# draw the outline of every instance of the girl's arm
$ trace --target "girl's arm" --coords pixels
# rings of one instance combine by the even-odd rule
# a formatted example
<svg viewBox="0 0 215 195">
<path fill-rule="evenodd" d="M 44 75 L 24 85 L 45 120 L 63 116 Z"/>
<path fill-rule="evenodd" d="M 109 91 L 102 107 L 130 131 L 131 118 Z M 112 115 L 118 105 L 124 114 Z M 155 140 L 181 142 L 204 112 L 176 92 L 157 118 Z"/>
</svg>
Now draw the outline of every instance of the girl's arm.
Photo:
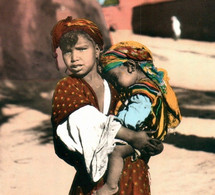
<svg viewBox="0 0 215 195">
<path fill-rule="evenodd" d="M 60 124 L 57 128 L 56 133 L 58 137 L 70 151 L 80 154 L 83 156 L 86 167 L 88 173 L 91 177 L 93 181 L 98 181 L 102 177 L 106 170 L 107 166 L 108 159 L 108 155 L 112 152 L 115 146 L 115 138 L 117 133 L 121 127 L 121 124 L 117 121 L 113 120 L 116 118 L 113 116 L 107 116 L 98 111 L 95 107 L 89 105 L 82 107 L 70 114 L 67 120 Z"/>
<path fill-rule="evenodd" d="M 88 105 L 81 108 L 80 108 L 71 114 L 69 116 L 67 120 L 62 123 L 58 126 L 56 131 L 58 136 L 71 151 L 77 151 L 81 153 L 83 153 L 82 148 L 86 145 L 97 145 L 100 140 L 102 136 L 112 140 L 114 143 L 114 139 L 117 133 L 121 127 L 121 125 L 119 122 L 115 121 L 113 116 L 107 116 L 98 111 L 95 107 Z"/>
</svg>

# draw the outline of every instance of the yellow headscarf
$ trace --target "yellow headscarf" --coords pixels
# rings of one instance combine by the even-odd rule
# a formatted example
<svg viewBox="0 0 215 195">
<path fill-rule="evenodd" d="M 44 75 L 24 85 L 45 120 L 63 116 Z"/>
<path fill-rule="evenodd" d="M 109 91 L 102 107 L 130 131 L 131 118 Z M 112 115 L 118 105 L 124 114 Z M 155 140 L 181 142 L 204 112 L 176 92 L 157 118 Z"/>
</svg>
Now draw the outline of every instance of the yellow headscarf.
<svg viewBox="0 0 215 195">
<path fill-rule="evenodd" d="M 110 70 L 121 65 L 129 60 L 138 61 L 143 71 L 150 80 L 160 89 L 163 101 L 163 111 L 168 113 L 167 114 L 163 113 L 162 115 L 163 119 L 162 118 L 161 123 L 165 121 L 164 117 L 167 116 L 168 125 L 168 128 L 174 128 L 178 126 L 181 120 L 181 115 L 176 96 L 172 88 L 169 83 L 169 79 L 167 75 L 167 71 L 163 69 L 154 67 L 153 60 L 151 52 L 146 46 L 140 43 L 133 41 L 124 41 L 126 42 L 121 42 L 114 45 L 107 51 L 101 56 L 101 65 L 105 74 Z M 161 131 L 161 133 L 163 136 L 166 134 Z M 160 126 L 164 126 L 164 124 L 160 124 Z"/>
</svg>

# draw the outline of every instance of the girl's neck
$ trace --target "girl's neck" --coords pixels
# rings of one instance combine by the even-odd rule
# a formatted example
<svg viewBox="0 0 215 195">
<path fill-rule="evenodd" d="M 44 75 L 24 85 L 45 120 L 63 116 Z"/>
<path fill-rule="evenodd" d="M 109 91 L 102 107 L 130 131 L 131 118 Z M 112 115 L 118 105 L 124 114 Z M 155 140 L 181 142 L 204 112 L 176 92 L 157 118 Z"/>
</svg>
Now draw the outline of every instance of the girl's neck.
<svg viewBox="0 0 215 195">
<path fill-rule="evenodd" d="M 103 79 L 102 78 L 97 71 L 91 71 L 89 74 L 84 77 L 84 80 L 88 83 L 92 85 L 97 84 L 99 84 L 97 83 L 103 81 Z"/>
<path fill-rule="evenodd" d="M 91 73 L 87 75 L 84 79 L 92 88 L 94 91 L 96 95 L 99 107 L 99 109 L 102 113 L 103 112 L 104 104 L 104 83 L 102 78 L 99 74 L 98 72 L 94 72 L 92 71 Z"/>
</svg>

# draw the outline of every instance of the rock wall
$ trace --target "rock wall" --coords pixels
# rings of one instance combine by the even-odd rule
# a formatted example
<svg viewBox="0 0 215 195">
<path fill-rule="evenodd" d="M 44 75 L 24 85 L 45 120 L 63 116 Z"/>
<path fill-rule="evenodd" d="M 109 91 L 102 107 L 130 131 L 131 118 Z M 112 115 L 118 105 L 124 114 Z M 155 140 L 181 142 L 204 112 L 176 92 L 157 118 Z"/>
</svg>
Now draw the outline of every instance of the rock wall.
<svg viewBox="0 0 215 195">
<path fill-rule="evenodd" d="M 52 59 L 50 32 L 53 26 L 57 21 L 70 15 L 74 17 L 87 17 L 94 21 L 101 29 L 104 35 L 106 46 L 109 47 L 111 43 L 101 7 L 96 0 L 80 0 L 76 1 L 66 0 L 32 0 L 28 1 L 24 0 L 1 0 L 0 5 L 0 11 L 1 15 L 0 20 L 1 25 L 0 30 L 0 79 L 47 79 L 58 78 L 60 75 L 56 70 L 53 58 Z"/>
</svg>

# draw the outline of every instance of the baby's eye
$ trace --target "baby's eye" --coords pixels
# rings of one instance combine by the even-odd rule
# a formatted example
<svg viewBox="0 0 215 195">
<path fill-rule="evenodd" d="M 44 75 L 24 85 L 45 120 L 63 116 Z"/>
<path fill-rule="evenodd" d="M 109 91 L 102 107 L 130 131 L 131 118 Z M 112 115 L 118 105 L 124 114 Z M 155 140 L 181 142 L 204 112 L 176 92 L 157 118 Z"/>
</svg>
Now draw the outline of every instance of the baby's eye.
<svg viewBox="0 0 215 195">
<path fill-rule="evenodd" d="M 117 81 L 118 79 L 117 75 L 113 74 L 109 76 L 112 78 L 110 79 Z"/>
</svg>

